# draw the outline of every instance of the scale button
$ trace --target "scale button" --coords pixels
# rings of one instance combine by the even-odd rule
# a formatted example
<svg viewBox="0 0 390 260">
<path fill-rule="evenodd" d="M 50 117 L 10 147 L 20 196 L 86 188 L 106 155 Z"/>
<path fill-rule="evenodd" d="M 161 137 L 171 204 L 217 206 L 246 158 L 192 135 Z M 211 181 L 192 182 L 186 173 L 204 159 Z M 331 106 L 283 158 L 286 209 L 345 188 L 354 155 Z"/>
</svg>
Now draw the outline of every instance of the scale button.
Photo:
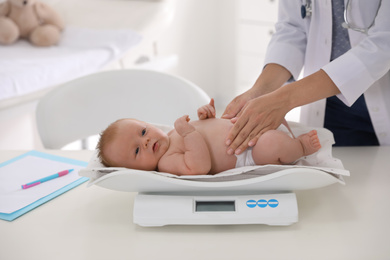
<svg viewBox="0 0 390 260">
<path fill-rule="evenodd" d="M 250 208 L 252 208 L 256 207 L 257 204 L 256 200 L 248 200 L 246 203 L 246 205 Z"/>
<path fill-rule="evenodd" d="M 274 199 L 270 199 L 268 202 L 268 205 L 273 208 L 276 208 L 279 204 L 278 200 Z"/>
<path fill-rule="evenodd" d="M 267 200 L 261 199 L 257 201 L 257 205 L 261 208 L 265 208 L 268 204 Z"/>
</svg>

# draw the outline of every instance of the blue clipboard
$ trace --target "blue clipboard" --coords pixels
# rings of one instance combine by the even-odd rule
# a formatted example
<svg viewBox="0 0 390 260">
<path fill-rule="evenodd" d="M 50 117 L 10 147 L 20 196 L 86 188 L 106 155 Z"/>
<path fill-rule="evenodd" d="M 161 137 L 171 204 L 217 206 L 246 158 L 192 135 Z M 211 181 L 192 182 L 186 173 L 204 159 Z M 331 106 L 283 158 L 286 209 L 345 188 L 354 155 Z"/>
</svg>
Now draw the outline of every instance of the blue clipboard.
<svg viewBox="0 0 390 260">
<path fill-rule="evenodd" d="M 80 177 L 75 181 L 59 189 L 52 193 L 47 195 L 24 207 L 11 213 L 0 213 L 0 219 L 11 221 L 19 217 L 37 207 L 45 203 L 79 185 L 87 181 L 90 178 L 84 177 Z M 86 167 L 88 163 L 83 161 L 68 158 L 54 155 L 33 150 L 28 152 L 7 161 L 2 163 L 0 163 L 0 167 L 3 167 L 7 165 L 17 161 L 27 156 L 33 156 L 51 160 L 64 163 L 71 164 L 78 166 Z"/>
</svg>

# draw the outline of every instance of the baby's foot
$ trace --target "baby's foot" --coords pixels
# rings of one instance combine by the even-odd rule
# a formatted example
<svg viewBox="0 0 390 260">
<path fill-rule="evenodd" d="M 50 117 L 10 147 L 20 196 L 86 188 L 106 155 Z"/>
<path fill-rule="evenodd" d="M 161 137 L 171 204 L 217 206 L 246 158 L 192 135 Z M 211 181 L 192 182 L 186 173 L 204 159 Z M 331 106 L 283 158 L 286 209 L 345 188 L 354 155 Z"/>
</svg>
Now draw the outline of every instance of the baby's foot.
<svg viewBox="0 0 390 260">
<path fill-rule="evenodd" d="M 303 148 L 304 156 L 307 156 L 312 154 L 318 151 L 321 147 L 321 145 L 316 130 L 313 130 L 308 133 L 300 135 L 298 138 L 299 139 L 301 143 Z"/>
</svg>

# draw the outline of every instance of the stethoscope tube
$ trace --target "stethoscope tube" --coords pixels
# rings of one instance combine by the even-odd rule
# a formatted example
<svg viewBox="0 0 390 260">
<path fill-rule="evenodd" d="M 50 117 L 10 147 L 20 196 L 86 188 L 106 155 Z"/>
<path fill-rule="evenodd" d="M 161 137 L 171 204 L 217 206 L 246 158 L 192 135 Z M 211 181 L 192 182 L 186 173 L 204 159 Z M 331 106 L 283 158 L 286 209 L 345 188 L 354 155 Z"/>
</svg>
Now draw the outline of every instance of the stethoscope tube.
<svg viewBox="0 0 390 260">
<path fill-rule="evenodd" d="M 352 25 L 348 18 L 348 11 L 350 8 L 351 0 L 347 0 L 347 2 L 346 6 L 344 10 L 344 23 L 343 21 L 342 25 L 344 28 L 367 34 L 369 29 L 375 24 L 375 19 L 378 14 L 382 1 L 383 0 L 380 0 L 375 16 L 375 17 L 372 22 L 368 27 L 364 28 L 360 28 L 356 26 Z M 312 12 L 312 1 L 310 0 L 306 0 L 306 4 L 305 5 L 301 5 L 301 15 L 302 19 L 304 19 L 311 16 Z"/>
<path fill-rule="evenodd" d="M 374 18 L 372 22 L 368 27 L 364 28 L 360 28 L 355 26 L 350 23 L 348 18 L 348 14 L 347 10 L 350 9 L 350 0 L 347 0 L 347 3 L 344 12 L 344 23 L 342 23 L 342 26 L 347 29 L 349 29 L 360 32 L 366 34 L 367 34 L 369 29 L 375 24 L 375 18 L 377 17 L 382 1 L 382 0 L 379 1 L 378 7 Z"/>
</svg>

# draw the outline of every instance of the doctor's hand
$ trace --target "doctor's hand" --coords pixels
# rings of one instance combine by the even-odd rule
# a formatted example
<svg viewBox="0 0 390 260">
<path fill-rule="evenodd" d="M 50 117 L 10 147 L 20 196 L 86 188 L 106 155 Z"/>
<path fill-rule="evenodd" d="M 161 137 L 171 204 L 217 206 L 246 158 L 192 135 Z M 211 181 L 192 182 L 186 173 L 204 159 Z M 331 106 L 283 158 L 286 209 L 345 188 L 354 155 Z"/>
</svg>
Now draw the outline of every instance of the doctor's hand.
<svg viewBox="0 0 390 260">
<path fill-rule="evenodd" d="M 221 118 L 226 119 L 230 119 L 235 118 L 240 111 L 241 111 L 248 101 L 253 99 L 254 98 L 258 97 L 258 95 L 253 89 L 249 89 L 249 90 L 238 96 L 233 99 L 227 106 Z"/>
<path fill-rule="evenodd" d="M 227 151 L 228 154 L 240 154 L 250 146 L 254 146 L 261 135 L 269 130 L 276 129 L 283 121 L 288 109 L 282 100 L 278 99 L 274 93 L 270 93 L 250 100 L 246 102 L 238 114 L 233 118 L 231 120 L 234 124 L 228 134 L 226 139 Z"/>
<path fill-rule="evenodd" d="M 209 118 L 215 118 L 216 114 L 216 112 L 214 104 L 214 100 L 215 99 L 211 98 L 210 103 L 199 108 L 197 111 L 198 116 L 199 120 L 203 120 Z"/>
</svg>

